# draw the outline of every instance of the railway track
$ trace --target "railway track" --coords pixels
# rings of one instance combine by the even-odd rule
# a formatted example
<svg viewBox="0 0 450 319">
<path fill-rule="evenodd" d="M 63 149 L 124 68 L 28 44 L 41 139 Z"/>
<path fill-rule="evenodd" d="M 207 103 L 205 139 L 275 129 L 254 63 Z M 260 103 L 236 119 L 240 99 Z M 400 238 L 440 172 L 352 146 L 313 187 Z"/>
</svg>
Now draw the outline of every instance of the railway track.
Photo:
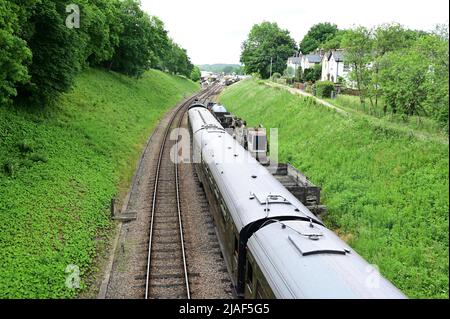
<svg viewBox="0 0 450 319">
<path fill-rule="evenodd" d="M 182 207 L 180 197 L 180 181 L 176 154 L 175 163 L 171 158 L 170 152 L 174 145 L 178 149 L 178 141 L 171 141 L 169 137 L 172 129 L 179 129 L 183 118 L 188 108 L 196 98 L 201 101 L 205 101 L 212 95 L 216 94 L 221 89 L 217 84 L 188 99 L 175 110 L 165 130 L 159 152 L 154 180 L 151 211 L 150 230 L 148 241 L 147 261 L 145 279 L 145 299 L 191 298 L 189 271 L 186 254 L 183 224 Z"/>
</svg>

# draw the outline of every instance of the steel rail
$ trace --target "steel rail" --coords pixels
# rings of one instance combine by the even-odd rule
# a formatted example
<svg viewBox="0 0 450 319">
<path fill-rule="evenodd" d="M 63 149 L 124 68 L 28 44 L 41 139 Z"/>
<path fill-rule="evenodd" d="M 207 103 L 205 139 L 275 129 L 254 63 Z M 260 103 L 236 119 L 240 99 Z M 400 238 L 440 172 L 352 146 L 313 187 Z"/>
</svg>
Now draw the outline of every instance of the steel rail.
<svg viewBox="0 0 450 319">
<path fill-rule="evenodd" d="M 163 138 L 159 152 L 157 166 L 156 168 L 155 181 L 153 190 L 151 216 L 148 250 L 147 267 L 146 272 L 145 299 L 148 299 L 150 295 L 150 278 L 152 243 L 154 224 L 154 220 L 157 204 L 157 198 L 160 174 L 162 158 L 163 158 L 164 151 L 172 125 L 180 111 L 187 108 L 186 106 L 190 105 L 198 97 L 206 98 L 213 94 L 216 91 L 210 88 L 205 91 L 193 96 L 179 106 L 175 111 L 170 120 L 164 133 Z M 179 222 L 181 246 L 182 251 L 184 274 L 187 294 L 187 298 L 190 299 L 190 293 L 188 273 L 187 266 L 182 223 L 179 185 L 178 162 L 178 141 L 179 133 L 177 136 L 175 166 L 175 182 L 177 202 L 178 218 Z M 181 123 L 184 116 L 184 112 L 180 117 L 178 124 L 178 134 L 179 132 Z"/>
</svg>

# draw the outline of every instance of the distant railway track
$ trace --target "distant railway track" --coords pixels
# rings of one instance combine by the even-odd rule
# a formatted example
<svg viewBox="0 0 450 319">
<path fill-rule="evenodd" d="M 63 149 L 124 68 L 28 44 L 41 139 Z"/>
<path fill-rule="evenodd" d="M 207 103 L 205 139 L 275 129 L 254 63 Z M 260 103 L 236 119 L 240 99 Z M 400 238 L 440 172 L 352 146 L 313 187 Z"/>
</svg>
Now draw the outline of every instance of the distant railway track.
<svg viewBox="0 0 450 319">
<path fill-rule="evenodd" d="M 180 197 L 180 184 L 176 154 L 175 162 L 171 160 L 170 153 L 173 146 L 178 146 L 178 140 L 172 142 L 169 138 L 171 129 L 180 129 L 181 123 L 187 109 L 196 99 L 205 101 L 220 90 L 220 86 L 214 85 L 209 88 L 190 98 L 179 106 L 173 113 L 165 130 L 159 151 L 154 180 L 150 221 L 150 231 L 148 243 L 147 261 L 145 279 L 145 299 L 185 298 L 190 299 L 191 295 L 189 280 L 189 275 L 184 238 L 182 208 Z"/>
</svg>

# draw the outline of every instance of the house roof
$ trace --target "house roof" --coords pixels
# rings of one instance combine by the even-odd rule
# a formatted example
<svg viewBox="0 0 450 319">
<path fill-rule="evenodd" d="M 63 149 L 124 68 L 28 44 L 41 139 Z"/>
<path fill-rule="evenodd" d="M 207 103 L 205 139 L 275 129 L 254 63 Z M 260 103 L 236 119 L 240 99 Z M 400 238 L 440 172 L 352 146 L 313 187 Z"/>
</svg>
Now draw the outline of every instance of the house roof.
<svg viewBox="0 0 450 319">
<path fill-rule="evenodd" d="M 320 63 L 321 61 L 321 56 L 317 54 L 307 54 L 309 55 L 305 55 L 305 59 L 310 63 Z"/>
<path fill-rule="evenodd" d="M 289 58 L 288 59 L 288 63 L 296 64 L 300 64 L 301 58 L 302 57 L 291 57 Z"/>
<path fill-rule="evenodd" d="M 334 56 L 335 61 L 338 62 L 343 62 L 344 60 L 344 52 L 341 50 L 337 51 L 332 51 L 330 54 L 328 59 L 332 58 L 330 57 L 333 56 Z"/>
</svg>

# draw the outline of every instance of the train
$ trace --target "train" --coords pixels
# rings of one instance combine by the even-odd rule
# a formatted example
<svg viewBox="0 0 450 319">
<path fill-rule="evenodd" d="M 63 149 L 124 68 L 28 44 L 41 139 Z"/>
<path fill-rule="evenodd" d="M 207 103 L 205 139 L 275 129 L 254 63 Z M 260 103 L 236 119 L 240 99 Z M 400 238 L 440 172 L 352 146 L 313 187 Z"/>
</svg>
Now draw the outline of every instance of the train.
<svg viewBox="0 0 450 319">
<path fill-rule="evenodd" d="M 324 225 L 323 221 L 312 213 L 292 194 L 262 165 L 229 134 L 203 103 L 195 102 L 188 109 L 188 123 L 191 136 L 192 156 L 194 167 L 208 200 L 222 251 L 237 297 L 248 299 L 373 299 L 404 299 L 405 295 L 346 243 Z"/>
</svg>

